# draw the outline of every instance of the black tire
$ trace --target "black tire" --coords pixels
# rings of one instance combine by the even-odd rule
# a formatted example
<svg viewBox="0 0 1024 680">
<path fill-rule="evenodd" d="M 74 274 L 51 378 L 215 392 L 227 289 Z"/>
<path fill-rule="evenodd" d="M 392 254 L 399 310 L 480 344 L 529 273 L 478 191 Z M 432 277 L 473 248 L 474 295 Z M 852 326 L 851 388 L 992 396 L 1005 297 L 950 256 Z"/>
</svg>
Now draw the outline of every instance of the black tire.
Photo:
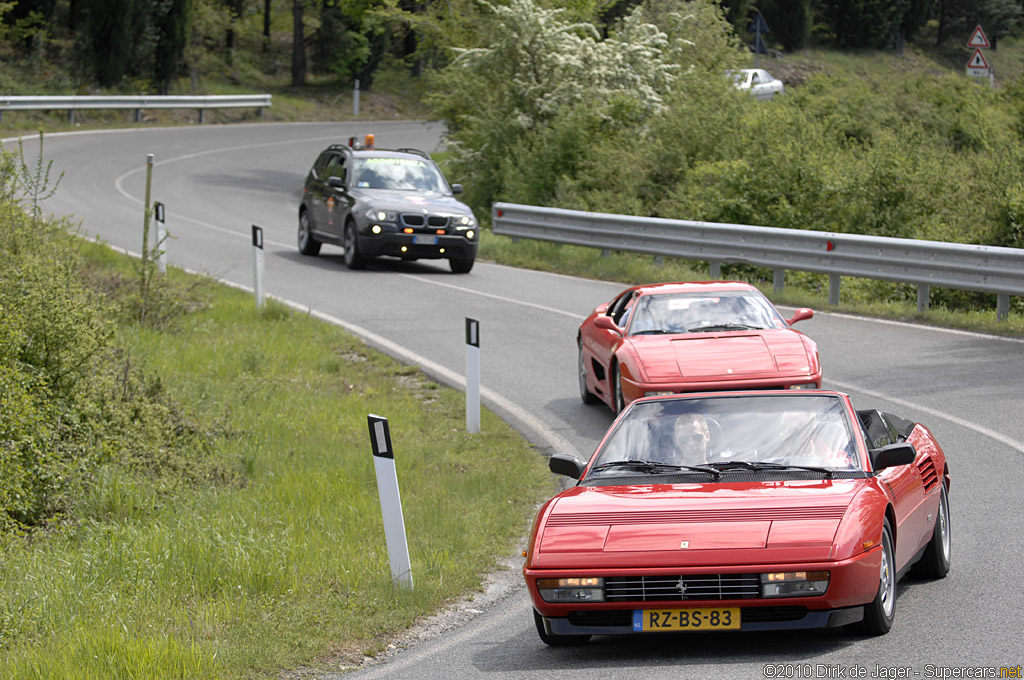
<svg viewBox="0 0 1024 680">
<path fill-rule="evenodd" d="M 469 257 L 471 258 L 453 258 L 449 259 L 449 265 L 453 273 L 469 273 L 473 267 L 476 258 Z"/>
<path fill-rule="evenodd" d="M 921 558 L 912 569 L 912 575 L 919 578 L 934 579 L 944 578 L 949 572 L 951 561 L 951 519 L 946 488 L 943 484 L 940 491 L 940 500 L 939 507 L 932 536 Z"/>
<path fill-rule="evenodd" d="M 302 210 L 299 215 L 299 222 L 297 238 L 299 252 L 304 255 L 311 256 L 317 256 L 321 248 L 321 243 L 312 235 L 311 230 L 308 213 L 306 210 Z"/>
<path fill-rule="evenodd" d="M 347 267 L 352 270 L 358 270 L 366 268 L 367 260 L 360 254 L 356 232 L 355 223 L 351 220 L 346 223 L 343 237 L 344 251 L 344 261 Z"/>
<path fill-rule="evenodd" d="M 612 391 L 613 399 L 613 412 L 617 415 L 623 411 L 625 407 L 624 398 L 622 392 L 621 381 L 618 364 L 613 362 L 610 380 L 610 387 Z"/>
<path fill-rule="evenodd" d="M 550 634 L 545 631 L 543 619 L 535 609 L 533 612 L 536 629 L 541 640 L 549 646 L 558 647 L 575 646 L 584 644 L 589 641 L 591 635 L 554 635 Z"/>
<path fill-rule="evenodd" d="M 890 525 L 887 519 L 883 525 L 882 540 L 882 560 L 879 579 L 879 586 L 874 600 L 865 607 L 862 628 L 864 632 L 870 635 L 884 635 L 891 629 L 895 617 L 896 599 L 896 575 L 894 546 Z"/>
<path fill-rule="evenodd" d="M 580 396 L 584 404 L 597 404 L 599 400 L 589 389 L 587 385 L 587 372 L 581 343 L 578 343 L 578 372 Z"/>
</svg>

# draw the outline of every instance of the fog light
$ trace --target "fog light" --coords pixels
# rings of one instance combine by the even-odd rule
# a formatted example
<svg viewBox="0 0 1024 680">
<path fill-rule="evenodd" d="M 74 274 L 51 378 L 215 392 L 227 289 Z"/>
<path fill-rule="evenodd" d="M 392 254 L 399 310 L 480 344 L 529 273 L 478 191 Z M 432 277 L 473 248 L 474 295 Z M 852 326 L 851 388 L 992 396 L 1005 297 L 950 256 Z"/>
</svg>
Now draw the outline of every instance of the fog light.
<svg viewBox="0 0 1024 680">
<path fill-rule="evenodd" d="M 381 233 L 382 229 L 380 225 L 373 225 L 371 228 L 372 233 L 376 235 Z"/>
<path fill-rule="evenodd" d="M 819 385 L 813 382 L 808 383 L 804 383 L 794 384 L 790 386 L 790 389 L 818 389 Z"/>
<path fill-rule="evenodd" d="M 473 240 L 475 237 L 475 231 L 473 230 L 468 230 L 466 233 L 466 238 L 469 240 Z"/>
<path fill-rule="evenodd" d="M 604 602 L 603 578 L 591 577 L 583 578 L 567 578 L 537 579 L 537 586 L 541 596 L 546 602 Z"/>
<path fill-rule="evenodd" d="M 401 248 L 401 252 L 407 252 L 407 250 L 408 250 L 406 246 L 402 246 Z"/>
<path fill-rule="evenodd" d="M 830 577 L 828 571 L 800 571 L 796 572 L 785 572 L 765 573 L 761 574 L 761 585 L 762 597 L 766 598 L 811 596 L 822 595 L 826 592 Z"/>
</svg>

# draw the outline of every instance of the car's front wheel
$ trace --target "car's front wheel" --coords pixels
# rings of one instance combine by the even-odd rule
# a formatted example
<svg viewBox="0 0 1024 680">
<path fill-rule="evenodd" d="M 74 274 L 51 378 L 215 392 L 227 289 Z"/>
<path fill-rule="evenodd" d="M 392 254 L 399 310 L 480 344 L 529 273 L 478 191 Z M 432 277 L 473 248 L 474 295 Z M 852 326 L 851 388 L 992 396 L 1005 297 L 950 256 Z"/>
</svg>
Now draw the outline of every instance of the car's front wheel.
<svg viewBox="0 0 1024 680">
<path fill-rule="evenodd" d="M 932 536 L 920 560 L 913 568 L 913 575 L 921 578 L 937 579 L 945 577 L 950 569 L 951 559 L 951 517 L 949 508 L 947 491 L 944 484 L 941 487 L 938 514 Z"/>
<path fill-rule="evenodd" d="M 469 257 L 471 258 L 453 258 L 449 259 L 449 265 L 453 273 L 468 273 L 473 267 L 476 258 Z"/>
<path fill-rule="evenodd" d="M 584 644 L 590 639 L 591 635 L 555 635 L 547 632 L 545 629 L 543 618 L 536 610 L 533 611 L 535 624 L 539 637 L 546 645 L 559 647 L 574 646 Z"/>
<path fill-rule="evenodd" d="M 890 630 L 894 620 L 896 603 L 896 584 L 895 553 L 889 521 L 885 520 L 882 533 L 882 549 L 878 591 L 873 601 L 865 607 L 862 625 L 864 632 L 873 635 L 881 635 L 886 633 Z"/>
<path fill-rule="evenodd" d="M 366 259 L 361 255 L 359 250 L 355 223 L 350 220 L 346 223 L 343 240 L 344 254 L 344 262 L 349 269 L 356 270 L 365 268 L 367 263 Z"/>
<path fill-rule="evenodd" d="M 302 210 L 299 215 L 299 221 L 297 238 L 298 242 L 298 248 L 301 254 L 309 256 L 315 256 L 319 254 L 321 248 L 321 244 L 312 234 L 308 211 Z"/>
</svg>

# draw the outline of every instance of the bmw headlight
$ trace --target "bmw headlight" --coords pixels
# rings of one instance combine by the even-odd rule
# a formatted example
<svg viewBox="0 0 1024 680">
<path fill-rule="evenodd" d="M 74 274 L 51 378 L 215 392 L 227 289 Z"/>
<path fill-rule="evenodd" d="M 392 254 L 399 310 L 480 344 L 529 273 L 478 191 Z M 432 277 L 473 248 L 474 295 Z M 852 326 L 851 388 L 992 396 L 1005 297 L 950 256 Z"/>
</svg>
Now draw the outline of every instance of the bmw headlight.
<svg viewBox="0 0 1024 680">
<path fill-rule="evenodd" d="M 462 228 L 462 229 L 474 227 L 476 226 L 476 219 L 471 215 L 457 215 L 452 218 L 452 224 L 457 228 Z"/>
<path fill-rule="evenodd" d="M 397 212 L 393 211 L 389 211 L 372 208 L 366 211 L 366 218 L 373 222 L 381 223 L 396 222 L 398 218 Z"/>
<path fill-rule="evenodd" d="M 546 602 L 604 602 L 603 578 L 593 577 L 574 577 L 572 578 L 545 578 L 537 580 L 537 586 L 541 596 Z"/>
<path fill-rule="evenodd" d="M 761 573 L 761 584 L 762 598 L 813 596 L 822 595 L 826 592 L 829 581 L 829 571 L 798 571 L 796 572 Z"/>
</svg>

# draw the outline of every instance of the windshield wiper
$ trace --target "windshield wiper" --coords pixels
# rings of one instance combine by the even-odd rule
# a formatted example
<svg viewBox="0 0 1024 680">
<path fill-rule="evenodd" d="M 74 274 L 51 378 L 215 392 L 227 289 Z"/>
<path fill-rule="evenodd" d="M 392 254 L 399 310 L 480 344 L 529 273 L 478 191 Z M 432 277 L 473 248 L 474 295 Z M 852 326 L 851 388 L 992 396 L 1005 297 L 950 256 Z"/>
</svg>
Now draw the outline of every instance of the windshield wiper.
<svg viewBox="0 0 1024 680">
<path fill-rule="evenodd" d="M 754 462 L 739 460 L 734 461 L 714 462 L 706 464 L 719 470 L 753 470 L 757 471 L 766 470 L 774 470 L 795 469 L 823 473 L 829 478 L 833 477 L 835 470 L 829 468 L 814 466 L 809 466 L 763 462 Z"/>
<path fill-rule="evenodd" d="M 637 331 L 630 334 L 634 335 L 659 334 L 675 334 L 678 332 L 665 329 L 650 329 L 646 330 Z"/>
<path fill-rule="evenodd" d="M 656 474 L 664 471 L 687 470 L 702 472 L 707 472 L 713 474 L 717 477 L 722 473 L 713 467 L 705 466 L 699 466 L 677 465 L 654 461 L 635 459 L 625 459 L 627 460 L 612 461 L 600 464 L 594 467 L 590 472 L 596 472 L 615 467 L 625 467 L 639 470 L 651 474 Z"/>
<path fill-rule="evenodd" d="M 730 323 L 728 324 L 721 324 L 702 326 L 688 329 L 688 332 L 707 332 L 724 331 L 747 330 L 760 330 L 764 328 L 751 325 Z"/>
</svg>

